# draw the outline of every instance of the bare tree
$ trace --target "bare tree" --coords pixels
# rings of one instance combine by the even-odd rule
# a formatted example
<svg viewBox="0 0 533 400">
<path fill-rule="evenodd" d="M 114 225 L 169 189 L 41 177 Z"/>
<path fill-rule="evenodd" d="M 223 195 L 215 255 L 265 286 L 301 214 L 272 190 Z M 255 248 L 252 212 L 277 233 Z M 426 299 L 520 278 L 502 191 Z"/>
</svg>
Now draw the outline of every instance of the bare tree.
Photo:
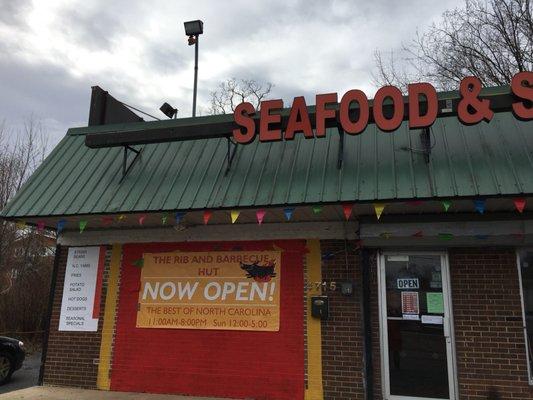
<svg viewBox="0 0 533 400">
<path fill-rule="evenodd" d="M 217 90 L 211 92 L 211 103 L 209 111 L 210 114 L 221 114 L 232 113 L 237 105 L 242 102 L 249 102 L 254 105 L 255 109 L 259 109 L 260 102 L 268 97 L 273 87 L 273 83 L 262 83 L 249 79 L 241 79 L 231 78 L 221 82 Z"/>
<path fill-rule="evenodd" d="M 28 226 L 22 226 L 0 220 L 0 316 L 0 333 L 5 332 L 37 330 L 41 327 L 45 319 L 46 303 L 53 259 L 54 234 L 50 232 L 40 232 Z M 9 129 L 5 122 L 0 123 L 0 209 L 3 209 L 45 157 L 47 146 L 46 136 L 40 122 L 33 116 L 24 121 L 24 125 L 20 130 Z"/>
<path fill-rule="evenodd" d="M 443 14 L 440 22 L 432 24 L 424 33 L 418 33 L 415 39 L 407 45 L 403 45 L 400 60 L 391 52 L 388 59 L 384 59 L 380 51 L 376 51 L 375 56 L 377 71 L 374 75 L 374 80 L 377 85 L 395 84 L 403 89 L 409 81 L 426 80 L 444 90 L 455 89 L 462 78 L 466 76 L 475 75 L 487 86 L 509 84 L 514 74 L 523 71 L 531 71 L 533 67 L 533 3 L 529 0 L 466 0 L 464 7 L 447 11 Z"/>
</svg>

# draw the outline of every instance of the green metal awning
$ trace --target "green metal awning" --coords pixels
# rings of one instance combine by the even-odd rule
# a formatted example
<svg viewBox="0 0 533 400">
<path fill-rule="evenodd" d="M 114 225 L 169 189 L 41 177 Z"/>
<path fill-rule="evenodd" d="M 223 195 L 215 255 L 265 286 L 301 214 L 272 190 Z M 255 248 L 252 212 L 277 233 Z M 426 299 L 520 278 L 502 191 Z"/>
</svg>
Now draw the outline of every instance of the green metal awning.
<svg viewBox="0 0 533 400">
<path fill-rule="evenodd" d="M 102 131 L 102 127 L 71 129 L 1 214 L 5 219 L 116 213 L 238 208 L 348 202 L 389 202 L 394 200 L 494 196 L 533 195 L 533 121 L 521 122 L 508 112 L 495 113 L 492 122 L 465 127 L 454 117 L 439 118 L 431 129 L 431 152 L 428 163 L 422 148 L 419 130 L 409 130 L 406 122 L 394 133 L 383 133 L 371 124 L 362 134 L 355 136 L 345 135 L 342 168 L 337 168 L 339 135 L 336 129 L 330 129 L 325 138 L 310 140 L 300 135 L 293 141 L 261 143 L 256 139 L 251 145 L 239 145 L 229 172 L 225 175 L 226 167 L 227 142 L 225 138 L 198 140 L 144 145 L 141 155 L 123 179 L 122 174 L 123 149 L 119 147 L 91 149 L 84 145 L 85 134 Z M 152 122 L 130 124 L 135 130 Z M 119 129 L 127 131 L 129 126 L 122 124 Z"/>
</svg>

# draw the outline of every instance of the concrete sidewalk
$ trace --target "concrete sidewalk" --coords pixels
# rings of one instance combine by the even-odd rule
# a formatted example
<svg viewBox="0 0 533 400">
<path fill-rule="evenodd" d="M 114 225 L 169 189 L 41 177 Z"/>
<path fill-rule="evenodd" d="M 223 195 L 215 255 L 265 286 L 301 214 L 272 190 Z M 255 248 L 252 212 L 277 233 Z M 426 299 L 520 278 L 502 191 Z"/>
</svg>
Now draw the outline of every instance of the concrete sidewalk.
<svg viewBox="0 0 533 400">
<path fill-rule="evenodd" d="M 5 394 L 0 394 L 0 400 L 65 400 L 69 399 L 82 400 L 170 400 L 223 400 L 213 398 L 166 395 L 139 393 L 111 392 L 105 391 L 76 389 L 72 388 L 46 387 L 35 386 L 27 389 L 13 391 Z"/>
</svg>

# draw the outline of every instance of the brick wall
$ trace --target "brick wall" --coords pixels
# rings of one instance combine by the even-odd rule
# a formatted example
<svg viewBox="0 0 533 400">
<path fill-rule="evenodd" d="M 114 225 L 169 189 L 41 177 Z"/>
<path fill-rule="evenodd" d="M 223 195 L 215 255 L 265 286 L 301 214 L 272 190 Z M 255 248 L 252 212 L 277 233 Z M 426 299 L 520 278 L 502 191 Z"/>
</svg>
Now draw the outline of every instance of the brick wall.
<svg viewBox="0 0 533 400">
<path fill-rule="evenodd" d="M 501 399 L 533 399 L 533 390 L 528 384 L 519 284 L 515 249 L 479 248 L 481 249 L 457 249 L 449 251 L 452 294 L 459 387 L 459 395 L 462 400 Z"/>
<path fill-rule="evenodd" d="M 53 304 L 48 342 L 48 346 L 43 379 L 44 385 L 66 386 L 95 389 L 96 385 L 100 347 L 101 333 L 109 267 L 110 250 L 107 251 L 102 286 L 100 308 L 100 316 L 97 332 L 63 332 L 58 331 L 64 280 L 68 251 L 68 247 L 61 247 L 60 252 L 55 256 L 59 258 L 56 287 L 53 299 Z"/>
<path fill-rule="evenodd" d="M 329 298 L 329 319 L 322 321 L 322 347 L 324 399 L 329 400 L 364 399 L 363 378 L 363 351 L 362 313 L 360 304 L 361 284 L 358 253 L 353 252 L 354 243 L 350 242 L 348 246 L 348 266 L 346 263 L 343 240 L 322 240 L 321 245 L 321 251 L 323 255 L 332 254 L 331 258 L 323 260 L 322 267 L 322 277 L 325 282 L 332 282 L 352 281 L 356 283 L 356 289 L 352 297 L 343 296 L 339 291 L 326 291 Z"/>
</svg>

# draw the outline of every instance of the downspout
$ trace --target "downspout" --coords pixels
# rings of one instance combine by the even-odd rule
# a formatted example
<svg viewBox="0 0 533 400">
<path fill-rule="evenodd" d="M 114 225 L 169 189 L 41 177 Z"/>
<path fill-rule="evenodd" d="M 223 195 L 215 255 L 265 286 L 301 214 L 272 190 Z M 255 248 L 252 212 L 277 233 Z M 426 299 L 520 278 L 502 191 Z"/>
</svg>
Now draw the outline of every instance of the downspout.
<svg viewBox="0 0 533 400">
<path fill-rule="evenodd" d="M 361 249 L 360 253 L 360 257 L 362 274 L 361 278 L 362 282 L 361 301 L 362 305 L 363 321 L 363 337 L 364 341 L 363 345 L 364 351 L 363 359 L 364 369 L 363 373 L 364 377 L 365 397 L 366 400 L 373 400 L 374 396 L 373 377 L 372 343 L 371 310 L 371 293 L 370 289 L 371 281 L 370 251 L 367 249 Z"/>
<path fill-rule="evenodd" d="M 45 362 L 47 355 L 50 327 L 50 322 L 52 313 L 54 297 L 56 288 L 58 268 L 59 264 L 59 260 L 61 249 L 61 245 L 58 244 L 56 245 L 54 262 L 51 280 L 49 297 L 48 304 L 47 317 L 45 323 L 45 327 L 43 335 L 43 342 L 42 349 L 41 362 L 38 380 L 38 385 L 42 386 L 43 382 Z"/>
</svg>

